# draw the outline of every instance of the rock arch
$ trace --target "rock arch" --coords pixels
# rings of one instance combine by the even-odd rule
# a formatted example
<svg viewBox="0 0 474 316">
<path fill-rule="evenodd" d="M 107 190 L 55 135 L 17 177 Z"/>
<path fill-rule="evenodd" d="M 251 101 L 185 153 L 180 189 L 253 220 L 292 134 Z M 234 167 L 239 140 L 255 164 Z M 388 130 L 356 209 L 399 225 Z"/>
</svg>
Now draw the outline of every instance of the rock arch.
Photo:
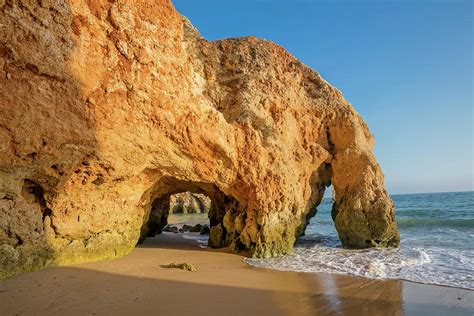
<svg viewBox="0 0 474 316">
<path fill-rule="evenodd" d="M 271 42 L 250 37 L 209 42 L 202 38 L 194 27 L 174 9 L 170 1 L 69 1 L 57 2 L 23 0 L 0 2 L 0 19 L 5 27 L 0 28 L 0 255 L 1 277 L 50 265 L 109 259 L 124 255 L 133 249 L 153 205 L 177 190 L 202 191 L 213 197 L 214 210 L 210 220 L 217 237 L 214 246 L 230 246 L 235 250 L 247 249 L 252 256 L 267 257 L 291 253 L 296 238 L 301 235 L 329 182 L 334 186 L 336 200 L 332 215 L 344 247 L 396 246 L 399 241 L 393 206 L 384 187 L 383 174 L 373 155 L 373 138 L 364 122 L 339 91 L 281 47 Z"/>
<path fill-rule="evenodd" d="M 170 213 L 175 214 L 203 213 L 208 213 L 210 207 L 211 201 L 206 195 L 194 193 L 187 191 L 170 196 Z"/>
<path fill-rule="evenodd" d="M 245 210 L 233 196 L 227 195 L 216 186 L 210 183 L 198 182 L 179 180 L 172 177 L 166 176 L 161 178 L 148 190 L 144 193 L 140 204 L 144 205 L 144 211 L 143 224 L 140 231 L 140 240 L 160 232 L 167 223 L 170 207 L 170 196 L 184 192 L 190 192 L 207 196 L 211 201 L 211 205 L 208 216 L 209 216 L 210 230 L 209 246 L 215 248 L 220 248 L 228 246 L 238 249 L 238 241 L 234 236 L 236 230 L 224 225 L 224 218 L 238 214 L 245 214 Z"/>
</svg>

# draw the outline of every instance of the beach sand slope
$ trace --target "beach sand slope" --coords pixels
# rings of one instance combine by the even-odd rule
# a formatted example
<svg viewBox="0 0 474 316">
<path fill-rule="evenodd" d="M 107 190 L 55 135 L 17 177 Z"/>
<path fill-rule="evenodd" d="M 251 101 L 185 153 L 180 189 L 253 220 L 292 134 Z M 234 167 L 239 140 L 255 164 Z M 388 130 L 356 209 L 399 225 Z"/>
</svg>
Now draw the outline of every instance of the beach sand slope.
<svg viewBox="0 0 474 316">
<path fill-rule="evenodd" d="M 82 264 L 73 266 L 49 268 L 42 271 L 26 273 L 0 282 L 0 315 L 7 315 L 182 315 L 399 315 L 474 315 L 474 291 L 393 280 L 382 281 L 340 275 L 285 272 L 255 268 L 244 264 L 241 256 L 226 252 L 199 248 L 195 241 L 182 238 L 181 234 L 165 233 L 153 238 L 149 238 L 128 256 L 111 261 Z M 194 272 L 160 267 L 173 262 L 189 262 L 198 269 Z"/>
</svg>

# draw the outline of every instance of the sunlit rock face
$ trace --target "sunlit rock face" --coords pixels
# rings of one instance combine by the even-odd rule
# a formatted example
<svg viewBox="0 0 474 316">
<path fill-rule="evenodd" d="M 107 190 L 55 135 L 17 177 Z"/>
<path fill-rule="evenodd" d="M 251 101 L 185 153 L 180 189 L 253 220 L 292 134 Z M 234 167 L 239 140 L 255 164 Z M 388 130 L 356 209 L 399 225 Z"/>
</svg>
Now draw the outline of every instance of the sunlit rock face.
<svg viewBox="0 0 474 316">
<path fill-rule="evenodd" d="M 166 0 L 150 1 L 26 1 L 0 1 L 0 189 L 0 264 L 2 277 L 45 266 L 115 258 L 131 252 L 148 221 L 152 208 L 167 201 L 171 195 L 187 191 L 208 196 L 212 200 L 209 214 L 211 229 L 210 246 L 246 250 L 254 257 L 268 257 L 291 253 L 296 238 L 302 234 L 309 219 L 313 216 L 327 186 L 332 184 L 335 190 L 334 221 L 343 245 L 349 247 L 396 246 L 399 241 L 392 202 L 384 188 L 383 174 L 372 153 L 373 139 L 362 119 L 336 89 L 278 45 L 252 37 L 207 42 Z"/>
<path fill-rule="evenodd" d="M 147 237 L 153 237 L 162 232 L 164 227 L 168 224 L 168 218 L 169 214 L 192 214 L 209 213 L 212 201 L 208 197 L 203 194 L 194 193 L 187 191 L 188 192 L 177 193 L 173 195 L 165 194 L 153 200 L 151 207 L 141 228 L 141 232 L 139 240 L 139 243 L 143 242 Z"/>
<path fill-rule="evenodd" d="M 174 195 L 170 197 L 170 213 L 175 214 L 186 214 L 205 213 L 209 212 L 211 202 L 209 198 L 202 194 L 197 194 L 189 192 L 182 192 Z"/>
</svg>

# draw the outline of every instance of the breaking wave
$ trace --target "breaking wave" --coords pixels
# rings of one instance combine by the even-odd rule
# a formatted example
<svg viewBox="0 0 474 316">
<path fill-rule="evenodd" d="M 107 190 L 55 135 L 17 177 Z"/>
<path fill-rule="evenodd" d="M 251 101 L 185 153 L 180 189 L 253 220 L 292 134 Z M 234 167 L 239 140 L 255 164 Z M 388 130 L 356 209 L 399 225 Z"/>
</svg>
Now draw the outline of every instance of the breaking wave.
<svg viewBox="0 0 474 316">
<path fill-rule="evenodd" d="M 342 248 L 330 215 L 331 203 L 326 200 L 319 206 L 316 218 L 311 221 L 306 230 L 306 236 L 299 239 L 293 255 L 269 259 L 243 259 L 246 263 L 258 267 L 289 271 L 335 273 L 379 279 L 399 279 L 422 283 L 474 289 L 474 192 L 419 194 L 393 196 L 401 239 L 401 247 L 394 249 L 374 249 L 352 250 Z"/>
</svg>

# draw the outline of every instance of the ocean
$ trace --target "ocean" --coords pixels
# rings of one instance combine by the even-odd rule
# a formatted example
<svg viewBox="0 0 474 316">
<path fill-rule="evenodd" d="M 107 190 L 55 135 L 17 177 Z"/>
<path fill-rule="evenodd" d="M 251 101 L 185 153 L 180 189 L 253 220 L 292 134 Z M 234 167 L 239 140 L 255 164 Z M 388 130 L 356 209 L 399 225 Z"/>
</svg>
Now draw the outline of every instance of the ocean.
<svg viewBox="0 0 474 316">
<path fill-rule="evenodd" d="M 318 208 L 318 212 L 307 227 L 305 236 L 299 238 L 293 255 L 269 259 L 243 259 L 246 263 L 258 267 L 289 271 L 308 272 L 317 272 L 345 274 L 376 279 L 397 279 L 423 283 L 474 289 L 474 192 L 461 192 L 457 193 L 439 193 L 392 195 L 396 210 L 396 218 L 400 232 L 401 242 L 400 248 L 390 249 L 374 249 L 352 250 L 342 248 L 330 215 L 332 204 L 330 198 L 325 198 Z M 205 237 L 185 234 L 185 238 L 197 238 L 201 245 L 205 244 Z M 204 214 L 192 215 L 192 222 L 202 222 Z M 187 216 L 178 216 L 181 222 L 191 219 Z"/>
<path fill-rule="evenodd" d="M 396 210 L 396 216 L 401 238 L 400 249 L 373 249 L 355 250 L 343 249 L 337 235 L 331 216 L 332 204 L 330 198 L 325 199 L 318 208 L 318 212 L 307 227 L 305 236 L 300 238 L 295 247 L 294 255 L 271 259 L 244 259 L 248 264 L 260 267 L 301 272 L 318 272 L 346 274 L 377 279 L 397 279 L 423 283 L 474 289 L 474 192 L 461 192 L 457 193 L 439 193 L 392 195 Z"/>
</svg>

